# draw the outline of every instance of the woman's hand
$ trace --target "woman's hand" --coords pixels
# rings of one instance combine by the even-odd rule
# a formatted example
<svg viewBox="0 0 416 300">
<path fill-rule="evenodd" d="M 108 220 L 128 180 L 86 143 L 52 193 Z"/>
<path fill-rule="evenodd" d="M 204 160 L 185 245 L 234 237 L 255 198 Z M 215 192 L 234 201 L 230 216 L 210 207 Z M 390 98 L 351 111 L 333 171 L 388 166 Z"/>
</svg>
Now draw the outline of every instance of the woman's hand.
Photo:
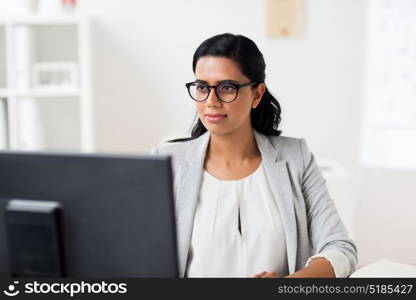
<svg viewBox="0 0 416 300">
<path fill-rule="evenodd" d="M 252 277 L 256 278 L 282 278 L 275 272 L 270 272 L 264 271 L 260 273 L 255 275 L 255 276 Z"/>
</svg>

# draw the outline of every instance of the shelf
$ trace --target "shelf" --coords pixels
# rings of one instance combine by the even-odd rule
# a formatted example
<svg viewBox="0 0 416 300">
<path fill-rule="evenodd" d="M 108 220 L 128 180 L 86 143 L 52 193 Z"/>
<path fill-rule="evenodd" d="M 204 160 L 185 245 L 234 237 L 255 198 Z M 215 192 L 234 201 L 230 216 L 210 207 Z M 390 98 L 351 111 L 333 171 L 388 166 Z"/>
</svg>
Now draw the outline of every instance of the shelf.
<svg viewBox="0 0 416 300">
<path fill-rule="evenodd" d="M 0 118 L 6 124 L 0 127 L 0 137 L 7 137 L 0 144 L 12 150 L 39 149 L 46 151 L 67 150 L 92 151 L 94 147 L 93 115 L 91 93 L 90 53 L 91 49 L 90 24 L 88 16 L 79 14 L 63 14 L 61 15 L 51 15 L 11 16 L 0 19 L 0 101 L 3 113 Z M 47 62 L 53 63 L 66 62 L 77 63 L 76 78 L 68 81 L 74 84 L 63 86 L 53 85 L 61 80 L 54 80 L 60 76 L 53 76 L 47 80 L 37 80 L 34 64 Z M 4 117 L 6 111 L 8 118 Z"/>
<path fill-rule="evenodd" d="M 45 98 L 66 97 L 77 97 L 81 96 L 81 91 L 78 89 L 48 89 L 44 88 L 46 89 L 41 89 L 21 90 L 16 92 L 16 96 L 22 98 L 20 97 L 35 98 Z"/>
</svg>

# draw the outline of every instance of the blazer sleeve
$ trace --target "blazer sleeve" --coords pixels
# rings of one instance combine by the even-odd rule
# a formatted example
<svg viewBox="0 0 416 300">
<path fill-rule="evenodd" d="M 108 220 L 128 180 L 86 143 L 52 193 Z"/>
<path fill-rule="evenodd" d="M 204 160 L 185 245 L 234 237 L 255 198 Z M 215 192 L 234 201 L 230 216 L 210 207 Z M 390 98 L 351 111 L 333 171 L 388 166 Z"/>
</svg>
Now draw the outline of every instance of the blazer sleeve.
<svg viewBox="0 0 416 300">
<path fill-rule="evenodd" d="M 358 262 L 356 245 L 348 235 L 347 231 L 340 217 L 333 200 L 330 196 L 326 185 L 326 181 L 316 163 L 315 157 L 309 150 L 304 138 L 299 139 L 303 160 L 302 193 L 305 201 L 307 216 L 309 239 L 314 250 L 318 253 L 325 253 L 332 249 L 340 250 L 347 258 L 349 262 L 349 272 L 348 276 L 352 274 L 355 270 Z"/>
</svg>

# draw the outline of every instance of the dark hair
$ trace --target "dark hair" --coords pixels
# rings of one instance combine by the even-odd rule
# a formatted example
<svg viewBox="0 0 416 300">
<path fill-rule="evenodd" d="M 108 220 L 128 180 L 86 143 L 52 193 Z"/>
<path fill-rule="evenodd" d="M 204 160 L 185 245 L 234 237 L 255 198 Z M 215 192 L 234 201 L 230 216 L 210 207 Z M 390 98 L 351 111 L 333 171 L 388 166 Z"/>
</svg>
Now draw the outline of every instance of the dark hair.
<svg viewBox="0 0 416 300">
<path fill-rule="evenodd" d="M 236 35 L 228 33 L 224 33 L 212 37 L 204 41 L 197 49 L 194 54 L 192 65 L 194 74 L 195 72 L 197 63 L 200 58 L 206 56 L 214 56 L 230 58 L 238 64 L 242 73 L 252 81 L 258 83 L 252 87 L 257 87 L 259 83 L 264 83 L 265 77 L 265 62 L 262 54 L 254 42 L 250 39 L 241 35 Z M 276 136 L 282 134 L 278 127 L 281 120 L 281 108 L 279 103 L 266 88 L 265 92 L 259 104 L 256 108 L 251 110 L 251 120 L 253 128 L 266 135 L 272 135 Z M 168 141 L 169 142 L 178 142 L 191 140 L 197 138 L 207 130 L 199 118 L 194 126 L 191 133 L 191 137 L 187 138 L 181 138 Z"/>
</svg>

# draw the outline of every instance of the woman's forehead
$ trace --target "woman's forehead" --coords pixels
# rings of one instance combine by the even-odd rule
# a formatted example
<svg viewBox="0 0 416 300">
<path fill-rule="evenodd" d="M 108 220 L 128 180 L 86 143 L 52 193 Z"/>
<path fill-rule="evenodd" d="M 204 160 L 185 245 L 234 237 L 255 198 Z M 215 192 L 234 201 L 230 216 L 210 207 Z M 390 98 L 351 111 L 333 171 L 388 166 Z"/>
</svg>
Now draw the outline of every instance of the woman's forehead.
<svg viewBox="0 0 416 300">
<path fill-rule="evenodd" d="M 225 57 L 205 56 L 207 57 L 202 57 L 198 60 L 195 71 L 195 75 L 196 79 L 205 81 L 211 83 L 216 83 L 220 81 L 227 80 L 232 80 L 239 81 L 247 79 L 241 72 L 237 63 L 230 59 Z"/>
</svg>

